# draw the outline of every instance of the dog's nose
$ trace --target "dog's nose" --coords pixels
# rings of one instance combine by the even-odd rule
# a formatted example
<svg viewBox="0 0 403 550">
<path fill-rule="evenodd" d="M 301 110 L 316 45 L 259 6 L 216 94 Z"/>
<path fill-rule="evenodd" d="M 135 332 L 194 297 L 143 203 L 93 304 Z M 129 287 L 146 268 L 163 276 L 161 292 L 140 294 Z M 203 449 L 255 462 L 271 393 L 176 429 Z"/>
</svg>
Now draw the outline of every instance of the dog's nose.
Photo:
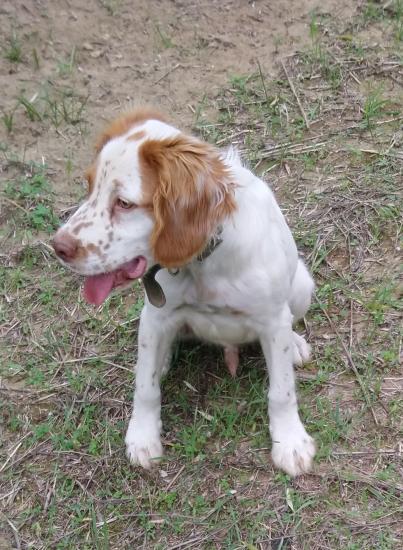
<svg viewBox="0 0 403 550">
<path fill-rule="evenodd" d="M 71 236 L 65 232 L 61 232 L 56 234 L 51 243 L 54 249 L 57 256 L 63 260 L 67 262 L 74 260 L 77 253 L 78 247 L 78 241 Z"/>
</svg>

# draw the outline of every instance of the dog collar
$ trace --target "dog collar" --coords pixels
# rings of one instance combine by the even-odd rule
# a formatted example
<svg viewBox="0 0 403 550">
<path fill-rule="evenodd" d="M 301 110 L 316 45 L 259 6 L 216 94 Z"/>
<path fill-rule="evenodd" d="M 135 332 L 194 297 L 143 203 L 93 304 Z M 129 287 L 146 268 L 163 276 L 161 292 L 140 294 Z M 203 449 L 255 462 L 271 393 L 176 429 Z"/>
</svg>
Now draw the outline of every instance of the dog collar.
<svg viewBox="0 0 403 550">
<path fill-rule="evenodd" d="M 222 226 L 219 226 L 216 233 L 210 240 L 205 248 L 197 257 L 197 261 L 201 262 L 208 258 L 222 242 L 223 239 L 222 239 L 221 235 L 223 230 Z"/>
<path fill-rule="evenodd" d="M 156 274 L 164 267 L 159 264 L 154 264 L 145 274 L 142 279 L 146 294 L 149 301 L 154 307 L 162 308 L 166 302 L 165 294 L 160 284 L 155 279 Z M 210 256 L 222 242 L 222 226 L 219 226 L 215 235 L 210 240 L 205 248 L 196 258 L 198 262 L 202 262 Z M 179 268 L 175 268 L 173 269 L 168 269 L 169 272 L 173 277 L 179 273 Z"/>
</svg>

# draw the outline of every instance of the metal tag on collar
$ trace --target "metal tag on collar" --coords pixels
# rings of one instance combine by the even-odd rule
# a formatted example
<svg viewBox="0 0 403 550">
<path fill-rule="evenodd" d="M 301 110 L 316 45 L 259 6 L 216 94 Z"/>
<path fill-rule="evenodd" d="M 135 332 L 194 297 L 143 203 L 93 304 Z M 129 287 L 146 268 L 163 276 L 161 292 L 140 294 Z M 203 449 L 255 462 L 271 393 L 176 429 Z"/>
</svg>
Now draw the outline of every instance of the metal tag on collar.
<svg viewBox="0 0 403 550">
<path fill-rule="evenodd" d="M 166 302 L 166 299 L 162 288 L 159 283 L 155 279 L 155 277 L 158 272 L 162 268 L 160 264 L 156 264 L 148 270 L 142 279 L 143 283 L 149 301 L 154 307 L 160 308 L 164 306 Z"/>
</svg>

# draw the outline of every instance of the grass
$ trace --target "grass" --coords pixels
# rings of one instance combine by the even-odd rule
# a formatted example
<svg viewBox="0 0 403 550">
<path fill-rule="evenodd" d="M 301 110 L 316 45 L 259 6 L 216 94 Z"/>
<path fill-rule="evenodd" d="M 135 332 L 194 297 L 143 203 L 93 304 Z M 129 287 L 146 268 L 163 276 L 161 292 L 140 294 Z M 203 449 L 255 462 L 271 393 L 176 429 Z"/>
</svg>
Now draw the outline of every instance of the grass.
<svg viewBox="0 0 403 550">
<path fill-rule="evenodd" d="M 67 60 L 63 60 L 59 61 L 58 65 L 57 70 L 60 76 L 64 77 L 70 75 L 73 71 L 77 61 L 76 59 L 77 55 L 76 49 L 77 48 L 73 47 L 70 54 L 69 58 Z"/>
<path fill-rule="evenodd" d="M 15 108 L 11 110 L 11 111 L 2 113 L 2 120 L 8 134 L 12 132 L 14 120 Z"/>
<path fill-rule="evenodd" d="M 370 128 L 374 126 L 374 122 L 382 116 L 385 112 L 385 108 L 388 104 L 388 100 L 382 97 L 382 90 L 378 88 L 369 91 L 368 95 L 365 100 L 362 108 L 363 116 L 363 121 L 367 128 Z"/>
<path fill-rule="evenodd" d="M 58 186 L 51 166 L 29 162 L 13 148 L 21 119 L 28 130 L 63 131 L 60 158 L 71 190 L 74 184 L 73 166 L 81 160 L 66 145 L 68 135 L 86 126 L 86 97 L 69 86 L 76 70 L 64 73 L 62 88 L 55 82 L 35 94 L 19 92 L 16 110 L 4 127 L 12 134 L 0 148 L 3 169 L 1 189 L 0 328 L 5 344 L 0 349 L 0 397 L 3 423 L 0 456 L 1 521 L 7 542 L 17 547 L 105 549 L 124 548 L 204 548 L 399 549 L 403 507 L 399 441 L 403 408 L 399 363 L 401 348 L 399 264 L 402 160 L 397 140 L 401 124 L 397 110 L 396 28 L 400 3 L 364 3 L 356 17 L 346 24 L 318 13 L 312 18 L 309 47 L 284 61 L 288 77 L 281 66 L 274 78 L 267 76 L 262 59 L 250 75 L 232 75 L 225 89 L 201 97 L 195 113 L 194 130 L 206 139 L 221 146 L 236 144 L 253 169 L 272 184 L 302 252 L 315 275 L 317 293 L 305 324 L 297 329 L 307 333 L 314 350 L 312 362 L 297 370 L 302 417 L 319 445 L 314 473 L 295 480 L 273 469 L 270 461 L 265 392 L 266 377 L 262 353 L 257 345 L 243 349 L 239 374 L 232 380 L 223 366 L 222 349 L 198 343 L 180 343 L 175 347 L 171 369 L 163 383 L 164 461 L 150 474 L 131 468 L 124 456 L 124 435 L 131 408 L 137 322 L 143 303 L 141 284 L 114 296 L 99 310 L 88 307 L 79 296 L 80 280 L 57 264 L 46 243 L 51 231 L 66 215 L 66 199 L 60 200 L 54 191 Z M 381 24 L 385 43 L 374 46 L 373 33 Z M 326 67 L 334 58 L 335 76 Z"/>
<path fill-rule="evenodd" d="M 26 116 L 30 122 L 41 122 L 45 124 L 49 120 L 55 129 L 68 126 L 77 126 L 80 132 L 84 131 L 84 117 L 88 96 L 84 96 L 78 93 L 72 88 L 65 86 L 55 86 L 46 82 L 41 89 L 37 92 L 29 99 L 22 93 L 17 97 L 15 106 L 7 112 L 2 112 L 2 120 L 8 134 L 13 132 L 15 117 L 22 111 Z"/>
<path fill-rule="evenodd" d="M 3 50 L 3 54 L 5 58 L 12 63 L 21 63 L 23 59 L 22 48 L 21 42 L 17 35 L 17 34 L 14 30 L 9 37 L 7 46 Z"/>
<path fill-rule="evenodd" d="M 121 0 L 99 0 L 100 5 L 106 10 L 108 14 L 112 16 L 116 14 L 116 13 L 119 9 L 121 4 Z"/>
<path fill-rule="evenodd" d="M 35 231 L 46 231 L 50 233 L 58 227 L 59 223 L 59 219 L 53 211 L 52 206 L 51 187 L 46 175 L 46 166 L 32 163 L 26 167 L 29 172 L 24 176 L 12 181 L 5 181 L 4 197 L 13 212 L 11 222 L 13 225 L 17 223 Z"/>
<path fill-rule="evenodd" d="M 157 39 L 159 47 L 163 50 L 173 48 L 174 44 L 172 40 L 165 31 L 166 30 L 163 30 L 159 24 L 155 24 L 155 26 L 154 26 Z"/>
</svg>

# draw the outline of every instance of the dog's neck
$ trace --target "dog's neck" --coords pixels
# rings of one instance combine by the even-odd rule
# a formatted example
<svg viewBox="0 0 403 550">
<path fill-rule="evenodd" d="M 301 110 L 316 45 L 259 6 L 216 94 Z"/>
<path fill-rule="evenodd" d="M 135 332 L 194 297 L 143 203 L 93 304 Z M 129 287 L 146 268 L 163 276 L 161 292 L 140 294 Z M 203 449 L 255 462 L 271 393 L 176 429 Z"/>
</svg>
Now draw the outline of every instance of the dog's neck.
<svg viewBox="0 0 403 550">
<path fill-rule="evenodd" d="M 164 292 L 160 284 L 155 279 L 156 274 L 164 267 L 159 264 L 156 264 L 150 268 L 144 276 L 142 280 L 149 302 L 155 307 L 161 308 L 165 305 L 166 301 Z M 214 234 L 210 239 L 203 251 L 192 262 L 202 263 L 204 261 L 213 253 L 222 242 L 222 233 L 223 229 L 220 225 Z M 187 265 L 183 267 L 168 270 L 172 276 L 176 276 L 181 269 L 186 269 Z"/>
</svg>

